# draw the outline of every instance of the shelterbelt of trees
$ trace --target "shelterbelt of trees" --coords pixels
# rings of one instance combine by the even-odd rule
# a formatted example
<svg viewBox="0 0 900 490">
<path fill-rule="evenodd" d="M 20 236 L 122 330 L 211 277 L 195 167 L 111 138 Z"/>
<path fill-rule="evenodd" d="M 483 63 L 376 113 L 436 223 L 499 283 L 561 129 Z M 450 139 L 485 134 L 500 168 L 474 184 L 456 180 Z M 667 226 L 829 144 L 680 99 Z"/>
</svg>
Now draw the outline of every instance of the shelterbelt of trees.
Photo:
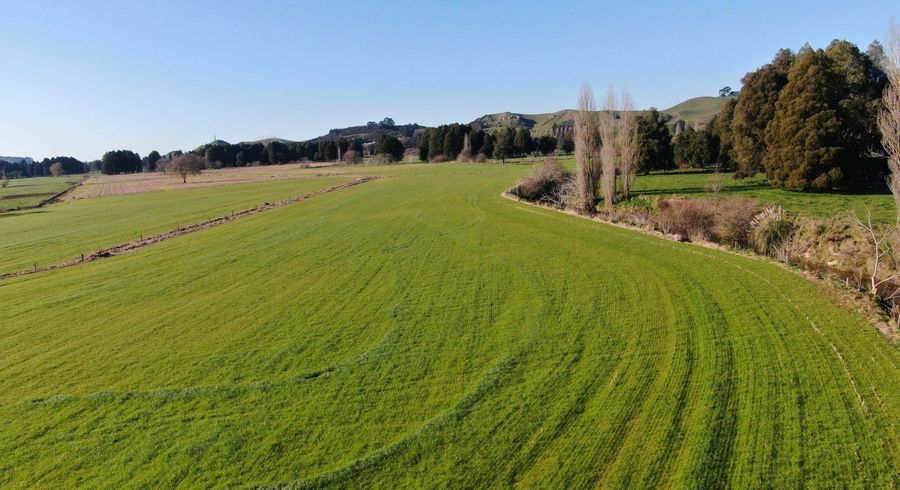
<svg viewBox="0 0 900 490">
<path fill-rule="evenodd" d="M 46 176 L 54 175 L 54 171 L 66 174 L 79 174 L 100 170 L 100 162 L 83 162 L 73 157 L 61 156 L 45 158 L 41 161 L 36 161 L 32 162 L 28 161 L 11 162 L 4 160 L 0 160 L 0 178 L 20 178 Z"/>
<path fill-rule="evenodd" d="M 833 189 L 852 190 L 884 185 L 887 169 L 877 119 L 887 81 L 884 65 L 885 54 L 881 44 L 875 41 L 864 52 L 850 42 L 835 39 L 826 49 L 814 49 L 807 44 L 796 53 L 788 49 L 781 49 L 771 62 L 746 75 L 739 96 L 726 104 L 704 130 L 687 129 L 674 137 L 675 159 L 678 163 L 699 166 L 717 164 L 736 171 L 737 178 L 764 173 L 773 186 L 800 191 L 819 191 Z"/>
</svg>

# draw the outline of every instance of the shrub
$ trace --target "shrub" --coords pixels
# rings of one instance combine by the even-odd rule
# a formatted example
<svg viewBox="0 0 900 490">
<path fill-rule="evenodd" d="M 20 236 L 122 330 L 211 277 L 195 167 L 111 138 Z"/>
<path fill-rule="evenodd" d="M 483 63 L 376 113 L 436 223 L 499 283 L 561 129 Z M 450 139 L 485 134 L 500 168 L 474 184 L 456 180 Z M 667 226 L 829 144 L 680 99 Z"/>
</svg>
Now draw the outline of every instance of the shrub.
<svg viewBox="0 0 900 490">
<path fill-rule="evenodd" d="M 387 164 L 394 163 L 394 159 L 392 155 L 385 153 L 378 153 L 373 156 L 371 160 L 373 163 L 380 164 Z"/>
<path fill-rule="evenodd" d="M 476 157 L 474 161 L 478 163 L 484 163 L 487 161 L 487 157 L 485 153 L 479 152 Z"/>
<path fill-rule="evenodd" d="M 465 148 L 457 155 L 457 161 L 463 163 L 467 163 L 472 161 L 472 154 L 471 149 Z"/>
<path fill-rule="evenodd" d="M 750 199 L 735 198 L 721 200 L 717 207 L 716 222 L 714 233 L 717 241 L 739 248 L 750 248 L 751 221 L 760 212 L 756 202 Z"/>
<path fill-rule="evenodd" d="M 790 258 L 789 246 L 794 229 L 794 225 L 781 208 L 774 206 L 769 206 L 751 219 L 751 232 L 750 237 L 754 250 L 758 253 L 785 260 Z"/>
<path fill-rule="evenodd" d="M 344 162 L 350 164 L 355 164 L 359 163 L 362 159 L 360 154 L 356 151 L 351 149 L 346 151 L 343 156 Z"/>
<path fill-rule="evenodd" d="M 431 162 L 436 163 L 442 163 L 447 161 L 447 158 L 442 154 L 438 154 L 440 155 L 436 155 L 430 159 Z"/>
<path fill-rule="evenodd" d="M 712 231 L 715 224 L 715 207 L 712 202 L 706 200 L 694 199 L 673 198 L 659 201 L 659 214 L 657 218 L 657 228 L 666 233 L 678 235 L 683 239 L 693 241 L 709 239 L 713 235 Z"/>
<path fill-rule="evenodd" d="M 535 166 L 530 175 L 520 180 L 509 192 L 518 197 L 529 200 L 550 202 L 558 206 L 562 206 L 565 183 L 570 179 L 571 174 L 552 156 L 547 156 L 541 164 Z"/>
<path fill-rule="evenodd" d="M 64 174 L 64 169 L 62 163 L 58 162 L 52 164 L 49 168 L 50 173 L 55 177 L 58 177 Z"/>
</svg>

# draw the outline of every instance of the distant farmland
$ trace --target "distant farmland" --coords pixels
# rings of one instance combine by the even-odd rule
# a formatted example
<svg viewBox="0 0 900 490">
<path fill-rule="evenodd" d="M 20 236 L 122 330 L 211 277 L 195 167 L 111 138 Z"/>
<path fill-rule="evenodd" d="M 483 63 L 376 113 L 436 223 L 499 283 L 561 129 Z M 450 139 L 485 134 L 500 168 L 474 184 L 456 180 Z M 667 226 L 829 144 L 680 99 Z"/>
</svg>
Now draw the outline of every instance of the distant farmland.
<svg viewBox="0 0 900 490">
<path fill-rule="evenodd" d="M 5 188 L 0 187 L 0 211 L 35 205 L 48 198 L 71 187 L 82 179 L 82 175 L 69 175 L 60 177 L 39 177 L 23 179 L 11 179 Z"/>
<path fill-rule="evenodd" d="M 132 235 L 319 188 L 364 173 L 387 177 L 156 244 L 131 254 L 0 282 L 0 455 L 0 485 L 22 487 L 274 486 L 321 487 L 614 487 L 900 486 L 900 352 L 857 314 L 836 306 L 815 284 L 765 261 L 663 240 L 503 199 L 499 193 L 528 169 L 524 165 L 447 165 L 339 168 L 347 176 L 315 177 L 69 201 L 50 206 L 41 214 L 0 217 L 5 248 L 2 270 L 68 257 L 84 246 L 131 239 Z"/>
</svg>

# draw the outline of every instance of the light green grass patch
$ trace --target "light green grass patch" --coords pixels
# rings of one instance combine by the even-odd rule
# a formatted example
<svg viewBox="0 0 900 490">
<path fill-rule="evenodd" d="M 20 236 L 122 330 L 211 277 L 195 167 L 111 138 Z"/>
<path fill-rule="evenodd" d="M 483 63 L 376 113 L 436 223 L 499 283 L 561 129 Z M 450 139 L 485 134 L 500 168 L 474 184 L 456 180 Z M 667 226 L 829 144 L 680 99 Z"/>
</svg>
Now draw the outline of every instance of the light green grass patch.
<svg viewBox="0 0 900 490">
<path fill-rule="evenodd" d="M 0 283 L 0 421 L 0 485 L 59 487 L 244 486 L 291 484 L 335 488 L 498 487 L 569 488 L 608 487 L 897 486 L 900 463 L 900 353 L 861 318 L 832 304 L 813 283 L 767 262 L 663 240 L 503 199 L 499 193 L 528 169 L 525 165 L 445 165 L 364 168 L 387 177 L 177 238 L 131 254 Z"/>
</svg>

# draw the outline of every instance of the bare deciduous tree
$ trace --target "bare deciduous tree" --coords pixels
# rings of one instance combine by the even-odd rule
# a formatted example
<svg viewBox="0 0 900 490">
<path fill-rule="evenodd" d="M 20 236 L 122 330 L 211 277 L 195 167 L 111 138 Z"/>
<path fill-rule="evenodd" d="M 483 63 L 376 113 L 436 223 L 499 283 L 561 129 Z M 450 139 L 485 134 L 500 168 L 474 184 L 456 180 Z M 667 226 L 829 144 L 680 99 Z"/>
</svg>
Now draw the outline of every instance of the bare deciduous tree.
<svg viewBox="0 0 900 490">
<path fill-rule="evenodd" d="M 889 185 L 895 200 L 897 212 L 897 224 L 900 225 L 900 25 L 895 23 L 890 26 L 888 35 L 883 63 L 888 79 L 888 83 L 883 95 L 883 106 L 878 116 L 878 125 L 882 135 L 882 144 L 886 153 L 890 173 Z"/>
<path fill-rule="evenodd" d="M 613 88 L 609 86 L 600 121 L 600 137 L 602 145 L 600 152 L 602 167 L 602 182 L 601 186 L 604 200 L 604 206 L 608 208 L 615 204 L 617 187 L 616 178 L 619 157 L 618 146 L 619 125 L 616 120 L 617 99 Z"/>
<path fill-rule="evenodd" d="M 632 98 L 629 90 L 623 90 L 622 97 L 622 122 L 618 142 L 620 158 L 620 172 L 622 176 L 622 198 L 626 200 L 630 198 L 630 190 L 634 181 L 638 157 L 638 146 L 637 119 Z"/>
<path fill-rule="evenodd" d="M 57 162 L 53 164 L 49 167 L 50 174 L 51 173 L 54 177 L 58 177 L 62 175 L 63 175 L 64 171 L 62 164 L 63 163 Z"/>
<path fill-rule="evenodd" d="M 866 221 L 862 220 L 854 214 L 854 218 L 859 226 L 865 231 L 873 248 L 873 265 L 870 272 L 869 293 L 876 297 L 879 296 L 879 289 L 884 285 L 892 282 L 898 278 L 897 274 L 884 278 L 880 278 L 884 261 L 890 259 L 892 251 L 891 242 L 895 229 L 880 230 L 872 223 L 871 210 L 867 208 L 866 213 Z"/>
<path fill-rule="evenodd" d="M 343 155 L 343 161 L 348 164 L 359 164 L 362 160 L 361 155 L 355 150 L 349 148 Z"/>
<path fill-rule="evenodd" d="M 181 177 L 185 184 L 188 175 L 199 175 L 205 166 L 204 160 L 200 157 L 191 153 L 188 153 L 174 157 L 169 163 L 167 167 Z"/>
<path fill-rule="evenodd" d="M 600 150 L 599 127 L 596 111 L 596 106 L 591 86 L 586 82 L 582 87 L 578 102 L 578 111 L 575 118 L 575 150 L 577 165 L 576 185 L 577 189 L 577 207 L 582 213 L 593 214 L 596 210 L 597 185 L 600 175 Z"/>
</svg>

